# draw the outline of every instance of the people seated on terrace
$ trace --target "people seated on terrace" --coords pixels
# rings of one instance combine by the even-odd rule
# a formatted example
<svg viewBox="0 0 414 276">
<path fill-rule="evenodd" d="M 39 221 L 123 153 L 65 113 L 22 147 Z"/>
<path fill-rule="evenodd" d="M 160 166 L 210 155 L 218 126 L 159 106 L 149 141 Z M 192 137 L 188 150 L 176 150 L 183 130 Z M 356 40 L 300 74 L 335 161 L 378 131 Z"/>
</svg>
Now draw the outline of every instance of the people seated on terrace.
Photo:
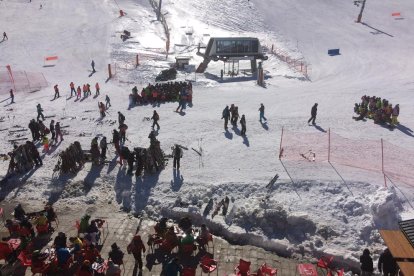
<svg viewBox="0 0 414 276">
<path fill-rule="evenodd" d="M 165 237 L 164 236 L 167 230 L 167 223 L 168 219 L 163 217 L 164 218 L 161 218 L 159 222 L 154 226 L 154 229 L 157 235 L 161 237 Z"/>
<path fill-rule="evenodd" d="M 46 205 L 44 209 L 46 212 L 46 216 L 49 222 L 50 224 L 51 222 L 56 220 L 57 216 L 54 210 L 52 205 Z"/>
<path fill-rule="evenodd" d="M 5 225 L 9 232 L 11 237 L 17 237 L 19 236 L 19 232 L 20 226 L 19 222 L 15 220 L 7 219 Z"/>
<path fill-rule="evenodd" d="M 20 225 L 20 231 L 19 231 L 21 236 L 27 237 L 29 236 L 33 237 L 35 236 L 35 232 L 34 231 L 33 226 L 29 220 L 25 217 L 21 220 Z"/>
<path fill-rule="evenodd" d="M 202 249 L 204 249 L 206 244 L 207 244 L 210 237 L 210 232 L 206 225 L 204 224 L 202 224 L 200 230 L 200 232 L 196 240 Z"/>
<path fill-rule="evenodd" d="M 32 263 L 31 267 L 33 272 L 34 271 L 41 270 L 47 266 L 46 261 L 46 260 L 49 256 L 49 254 L 47 253 L 42 253 L 38 250 L 34 250 L 36 251 L 33 251 L 31 259 Z"/>
<path fill-rule="evenodd" d="M 111 246 L 111 250 L 108 255 L 109 255 L 109 257 L 114 263 L 119 265 L 123 264 L 123 259 L 124 253 L 120 250 L 119 246 L 115 243 L 114 242 Z"/>
<path fill-rule="evenodd" d="M 89 223 L 90 215 L 87 214 L 83 216 L 80 221 L 79 233 L 87 233 L 88 227 L 89 227 Z"/>
<path fill-rule="evenodd" d="M 56 237 L 55 237 L 53 245 L 54 246 L 56 250 L 60 248 L 66 248 L 67 246 L 67 238 L 65 233 L 61 232 L 60 231 Z"/>
<path fill-rule="evenodd" d="M 84 260 L 88 260 L 92 263 L 95 262 L 97 258 L 101 258 L 101 256 L 99 252 L 93 244 L 92 244 L 89 246 L 84 247 L 84 249 L 83 256 Z"/>
<path fill-rule="evenodd" d="M 57 249 L 56 254 L 59 267 L 60 266 L 64 266 L 68 261 L 71 257 L 70 250 L 66 247 L 59 247 L 61 248 Z"/>
<path fill-rule="evenodd" d="M 69 240 L 71 244 L 71 254 L 75 254 L 80 252 L 82 250 L 83 246 L 83 241 L 78 237 L 70 237 Z"/>
<path fill-rule="evenodd" d="M 15 219 L 20 221 L 22 220 L 26 217 L 26 213 L 21 205 L 22 204 L 19 204 L 15 207 L 14 212 L 14 217 Z"/>
<path fill-rule="evenodd" d="M 89 260 L 84 260 L 79 270 L 76 275 L 77 276 L 93 276 L 94 274 L 94 272 L 92 268 L 91 263 Z"/>
<path fill-rule="evenodd" d="M 89 227 L 88 225 L 87 233 L 90 235 L 91 239 L 91 243 L 95 245 L 97 244 L 97 240 L 99 240 L 100 231 L 99 230 L 98 225 L 96 220 L 91 220 Z"/>
<path fill-rule="evenodd" d="M 190 230 L 185 231 L 185 235 L 181 240 L 181 245 L 193 244 L 194 242 L 194 236 L 192 232 L 192 229 L 188 229 Z"/>
<path fill-rule="evenodd" d="M 44 226 L 48 224 L 48 220 L 45 214 L 46 213 L 41 212 L 36 218 L 34 224 L 37 226 Z"/>
</svg>

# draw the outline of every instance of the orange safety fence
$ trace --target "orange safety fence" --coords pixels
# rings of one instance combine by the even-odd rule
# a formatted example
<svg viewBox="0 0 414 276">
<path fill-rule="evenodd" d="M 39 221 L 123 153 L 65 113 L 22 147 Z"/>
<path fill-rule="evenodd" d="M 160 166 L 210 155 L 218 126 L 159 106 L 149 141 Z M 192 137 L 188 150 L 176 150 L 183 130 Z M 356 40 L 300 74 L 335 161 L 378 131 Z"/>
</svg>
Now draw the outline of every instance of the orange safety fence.
<svg viewBox="0 0 414 276">
<path fill-rule="evenodd" d="M 399 181 L 409 185 L 410 186 L 414 186 L 414 170 L 413 172 L 414 164 L 414 152 L 398 146 L 386 141 L 383 141 L 384 159 L 384 171 L 385 175 L 393 181 Z"/>
<path fill-rule="evenodd" d="M 343 137 L 331 131 L 316 133 L 311 133 L 295 132 L 282 129 L 280 148 L 279 159 L 298 161 L 323 162 L 328 162 L 371 171 L 383 174 L 385 178 L 403 183 L 414 188 L 414 152 L 404 148 L 395 145 L 382 139 L 377 140 L 357 139 L 352 139 Z"/>
<path fill-rule="evenodd" d="M 309 64 L 302 58 L 292 58 L 289 54 L 282 50 L 277 48 L 273 43 L 271 47 L 267 47 L 270 49 L 270 53 L 273 54 L 280 60 L 287 63 L 289 67 L 293 69 L 298 72 L 302 73 L 307 79 L 310 79 L 310 75 L 311 69 L 310 64 Z"/>
</svg>

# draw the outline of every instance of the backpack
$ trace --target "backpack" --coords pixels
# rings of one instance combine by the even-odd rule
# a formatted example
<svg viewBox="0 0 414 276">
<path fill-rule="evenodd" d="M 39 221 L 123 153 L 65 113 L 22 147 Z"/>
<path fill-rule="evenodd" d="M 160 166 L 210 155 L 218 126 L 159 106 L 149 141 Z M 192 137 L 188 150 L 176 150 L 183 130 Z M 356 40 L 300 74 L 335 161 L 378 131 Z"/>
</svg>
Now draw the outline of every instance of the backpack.
<svg viewBox="0 0 414 276">
<path fill-rule="evenodd" d="M 49 134 L 50 132 L 50 130 L 46 127 L 44 131 L 45 134 Z"/>
</svg>

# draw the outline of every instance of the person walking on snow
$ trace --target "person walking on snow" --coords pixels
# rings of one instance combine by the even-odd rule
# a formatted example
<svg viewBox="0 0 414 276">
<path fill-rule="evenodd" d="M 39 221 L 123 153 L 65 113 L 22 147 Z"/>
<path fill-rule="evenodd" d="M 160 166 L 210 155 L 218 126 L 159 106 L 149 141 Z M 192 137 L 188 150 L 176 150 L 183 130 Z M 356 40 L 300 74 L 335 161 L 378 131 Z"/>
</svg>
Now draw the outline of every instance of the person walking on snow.
<svg viewBox="0 0 414 276">
<path fill-rule="evenodd" d="M 361 276 L 372 276 L 373 274 L 374 269 L 373 266 L 373 261 L 370 255 L 370 253 L 369 249 L 364 249 L 363 253 L 360 257 L 361 269 Z"/>
<path fill-rule="evenodd" d="M 37 107 L 37 115 L 38 113 L 37 117 L 37 121 L 39 121 L 40 116 L 44 122 L 45 118 L 43 114 L 43 110 L 40 104 L 38 104 Z"/>
<path fill-rule="evenodd" d="M 97 72 L 95 70 L 95 63 L 93 59 L 91 63 L 92 71 L 93 73 Z"/>
<path fill-rule="evenodd" d="M 3 41 L 7 39 L 8 41 L 8 38 L 6 32 L 3 32 Z"/>
<path fill-rule="evenodd" d="M 180 159 L 182 158 L 183 154 L 183 152 L 179 145 L 175 145 L 175 146 L 173 150 L 173 168 L 179 170 L 180 168 Z"/>
<path fill-rule="evenodd" d="M 81 93 L 82 91 L 79 85 L 77 88 L 77 96 L 76 94 L 77 98 L 77 99 L 81 98 Z"/>
<path fill-rule="evenodd" d="M 105 99 L 106 105 L 106 109 L 108 109 L 108 104 L 110 108 L 111 105 L 110 102 L 110 99 L 108 95 L 106 95 Z"/>
<path fill-rule="evenodd" d="M 400 111 L 399 104 L 396 104 L 392 110 L 392 125 L 394 125 L 399 124 L 398 119 L 399 113 Z"/>
<path fill-rule="evenodd" d="M 222 113 L 222 119 L 224 119 L 224 129 L 227 130 L 228 122 L 230 118 L 230 113 L 229 106 L 226 106 Z"/>
<path fill-rule="evenodd" d="M 70 97 L 72 97 L 72 93 L 76 96 L 75 86 L 73 82 L 71 82 L 70 85 L 70 90 L 71 88 L 70 94 L 71 92 Z"/>
<path fill-rule="evenodd" d="M 259 109 L 260 115 L 259 119 L 262 124 L 262 119 L 266 121 L 267 121 L 267 120 L 264 115 L 265 108 L 263 104 L 262 102 L 261 105 Z"/>
<path fill-rule="evenodd" d="M 245 136 L 246 134 L 246 124 L 245 115 L 243 114 L 240 120 L 241 128 L 241 136 Z"/>
<path fill-rule="evenodd" d="M 106 158 L 107 145 L 107 141 L 105 136 L 103 136 L 100 142 L 101 155 L 100 156 L 100 157 L 103 162 Z"/>
<path fill-rule="evenodd" d="M 153 129 L 155 125 L 157 125 L 157 129 L 160 129 L 160 127 L 158 123 L 159 119 L 160 119 L 158 113 L 157 114 L 156 110 L 154 110 L 153 115 L 151 118 L 153 120 L 153 124 L 152 127 Z"/>
<path fill-rule="evenodd" d="M 10 89 L 10 96 L 11 100 L 10 104 L 14 103 L 14 96 L 13 89 Z"/>
<path fill-rule="evenodd" d="M 380 273 L 384 273 L 381 275 L 388 276 L 395 276 L 397 273 L 397 264 L 390 251 L 387 247 L 382 254 L 381 252 L 381 254 L 378 261 L 378 269 Z"/>
<path fill-rule="evenodd" d="M 86 85 L 87 86 L 87 90 L 88 96 L 91 96 L 91 92 L 90 85 L 88 82 Z"/>
<path fill-rule="evenodd" d="M 317 113 L 317 109 L 318 103 L 315 103 L 312 108 L 311 111 L 311 117 L 308 121 L 308 125 L 312 120 L 312 124 L 315 125 L 315 122 Z"/>
<path fill-rule="evenodd" d="M 86 84 L 85 85 L 84 83 L 83 87 L 82 91 L 83 90 L 84 97 L 85 99 L 88 95 L 88 92 Z"/>
<path fill-rule="evenodd" d="M 100 87 L 98 83 L 98 81 L 95 85 L 96 92 L 96 96 L 100 95 Z"/>
<path fill-rule="evenodd" d="M 123 124 L 124 124 L 125 118 L 125 117 L 119 110 L 118 112 L 118 118 L 119 126 Z"/>
<path fill-rule="evenodd" d="M 54 87 L 55 94 L 53 100 L 55 100 L 55 99 L 60 97 L 58 86 L 57 83 Z"/>
<path fill-rule="evenodd" d="M 55 129 L 54 119 L 53 121 L 52 119 L 50 125 L 49 129 L 52 135 L 51 140 L 54 141 L 56 136 Z"/>
<path fill-rule="evenodd" d="M 60 123 L 58 121 L 55 126 L 56 136 L 56 140 L 55 140 L 57 143 L 58 137 L 60 137 L 60 141 L 61 141 L 65 140 L 63 139 L 63 135 L 61 129 Z"/>
</svg>

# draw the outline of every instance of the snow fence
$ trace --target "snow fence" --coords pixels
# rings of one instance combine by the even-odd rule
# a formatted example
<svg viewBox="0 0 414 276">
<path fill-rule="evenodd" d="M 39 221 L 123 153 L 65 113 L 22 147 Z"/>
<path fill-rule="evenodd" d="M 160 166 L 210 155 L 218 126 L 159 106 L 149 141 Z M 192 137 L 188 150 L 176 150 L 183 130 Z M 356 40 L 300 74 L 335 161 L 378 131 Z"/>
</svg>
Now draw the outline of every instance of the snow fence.
<svg viewBox="0 0 414 276">
<path fill-rule="evenodd" d="M 331 164 L 338 164 L 383 174 L 386 186 L 388 181 L 393 182 L 400 182 L 410 187 L 414 187 L 414 156 L 414 152 L 402 148 L 382 139 L 377 140 L 353 139 L 343 137 L 329 130 L 325 132 L 315 133 L 306 133 L 294 132 L 283 129 L 281 137 L 280 146 L 279 159 L 283 160 L 313 162 L 317 163 L 324 162 Z"/>
</svg>

